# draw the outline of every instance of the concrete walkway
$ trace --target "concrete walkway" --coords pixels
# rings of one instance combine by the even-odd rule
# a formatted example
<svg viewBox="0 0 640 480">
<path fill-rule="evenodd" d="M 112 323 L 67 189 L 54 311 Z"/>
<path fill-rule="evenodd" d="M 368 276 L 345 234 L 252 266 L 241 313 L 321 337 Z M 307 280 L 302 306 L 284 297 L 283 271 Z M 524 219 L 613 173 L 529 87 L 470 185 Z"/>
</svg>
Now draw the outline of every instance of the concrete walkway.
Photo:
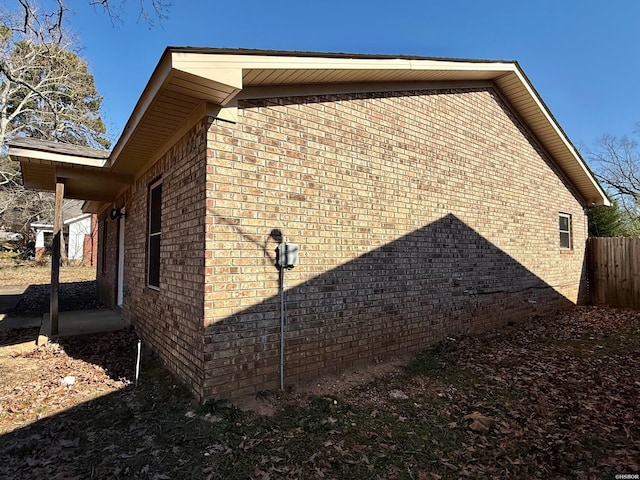
<svg viewBox="0 0 640 480">
<path fill-rule="evenodd" d="M 0 314 L 6 314 L 14 310 L 20 300 L 22 296 L 29 286 L 0 286 Z"/>
<path fill-rule="evenodd" d="M 5 314 L 0 313 L 0 331 L 6 331 L 14 329 L 28 328 L 37 327 L 41 326 L 42 322 L 42 318 L 40 316 L 34 317 L 17 316 Z"/>
<path fill-rule="evenodd" d="M 18 304 L 22 296 L 29 286 L 0 286 L 0 331 L 5 331 L 13 329 L 22 328 L 38 327 L 42 324 L 42 319 L 39 315 L 38 317 L 18 315 L 12 313 Z"/>
<path fill-rule="evenodd" d="M 49 313 L 44 315 L 38 341 L 38 345 L 49 340 L 47 339 L 72 336 L 110 331 L 122 329 L 128 326 L 127 322 L 117 313 L 112 310 L 106 309 L 88 310 L 65 312 L 59 312 L 58 325 L 58 335 L 51 335 L 51 325 Z"/>
<path fill-rule="evenodd" d="M 18 315 L 11 313 L 17 305 L 28 286 L 1 286 L 0 291 L 0 331 L 4 331 L 17 328 L 41 327 L 38 341 L 39 345 L 53 338 L 72 336 L 118 330 L 128 326 L 127 322 L 117 313 L 109 309 L 87 310 L 63 312 L 59 312 L 58 325 L 58 335 L 51 336 L 51 324 L 48 312 L 45 316 L 29 317 Z"/>
</svg>

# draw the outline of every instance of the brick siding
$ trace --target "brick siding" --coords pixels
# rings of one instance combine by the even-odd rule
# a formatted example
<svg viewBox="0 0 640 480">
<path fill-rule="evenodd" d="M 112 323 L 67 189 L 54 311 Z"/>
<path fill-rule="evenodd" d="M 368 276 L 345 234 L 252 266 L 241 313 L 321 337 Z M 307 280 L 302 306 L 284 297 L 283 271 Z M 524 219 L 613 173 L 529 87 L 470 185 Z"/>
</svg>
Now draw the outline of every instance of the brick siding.
<svg viewBox="0 0 640 480">
<path fill-rule="evenodd" d="M 203 346 L 205 183 L 207 121 L 203 120 L 136 180 L 135 184 L 116 202 L 116 208 L 126 208 L 124 290 L 123 314 L 134 326 L 146 345 L 159 356 L 167 367 L 191 388 L 196 397 L 202 398 Z M 146 287 L 146 252 L 148 225 L 148 187 L 159 178 L 162 182 L 162 228 L 159 291 Z M 105 276 L 113 283 L 99 282 L 99 286 L 112 307 L 115 302 L 117 243 L 117 221 L 108 220 L 109 264 Z M 97 273 L 100 279 L 100 264 Z"/>
<path fill-rule="evenodd" d="M 124 293 L 124 312 L 146 342 L 200 399 L 240 396 L 279 387 L 280 308 L 279 279 L 274 250 L 281 238 L 301 245 L 300 266 L 285 273 L 286 337 L 285 384 L 290 385 L 327 373 L 419 350 L 448 335 L 478 332 L 578 302 L 585 294 L 584 248 L 586 236 L 585 216 L 579 200 L 548 157 L 501 98 L 490 88 L 371 94 L 352 94 L 239 101 L 237 123 L 205 118 L 144 173 L 114 206 L 127 208 Z M 148 186 L 160 177 L 163 184 L 160 290 L 145 287 Z M 107 220 L 108 247 L 104 274 L 98 249 L 98 285 L 104 302 L 115 303 L 117 222 Z M 572 214 L 573 251 L 559 249 L 558 213 Z"/>
<path fill-rule="evenodd" d="M 118 228 L 118 223 L 109 219 L 109 209 L 98 216 L 98 241 L 97 264 L 96 279 L 98 298 L 101 303 L 111 308 L 116 308 L 117 268 Z"/>
<path fill-rule="evenodd" d="M 83 255 L 82 266 L 96 266 L 97 264 L 98 229 L 97 215 L 93 214 L 91 218 L 91 233 L 84 236 L 83 249 Z"/>
<path fill-rule="evenodd" d="M 337 95 L 240 101 L 237 125 L 214 120 L 208 135 L 204 376 L 204 397 L 237 396 L 279 386 L 279 317 L 278 272 L 273 263 L 278 234 L 301 246 L 300 266 L 286 273 L 286 383 L 290 385 L 330 372 L 421 349 L 447 335 L 481 331 L 574 303 L 584 292 L 585 218 L 581 204 L 543 151 L 493 89 L 477 89 L 374 94 Z M 572 214 L 573 252 L 562 252 L 559 247 L 558 212 Z"/>
</svg>

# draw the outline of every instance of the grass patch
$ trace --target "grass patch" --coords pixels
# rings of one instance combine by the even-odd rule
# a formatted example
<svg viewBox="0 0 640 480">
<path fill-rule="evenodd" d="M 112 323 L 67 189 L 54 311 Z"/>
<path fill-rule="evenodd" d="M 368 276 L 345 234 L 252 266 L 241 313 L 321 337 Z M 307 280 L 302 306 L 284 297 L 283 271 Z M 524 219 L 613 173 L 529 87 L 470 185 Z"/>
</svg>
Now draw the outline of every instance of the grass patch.
<svg viewBox="0 0 640 480">
<path fill-rule="evenodd" d="M 411 374 L 418 375 L 422 375 L 434 378 L 441 378 L 450 375 L 456 364 L 457 360 L 455 353 L 455 349 L 445 343 L 441 343 L 436 346 L 416 355 L 408 369 Z"/>
<path fill-rule="evenodd" d="M 35 262 L 31 262 L 14 266 L 0 266 L 0 286 L 29 285 L 34 285 L 49 284 L 51 280 L 51 269 L 49 265 L 43 265 Z M 60 282 L 65 283 L 75 282 L 94 281 L 96 278 L 96 271 L 95 267 L 75 266 L 67 266 L 60 269 Z"/>
</svg>

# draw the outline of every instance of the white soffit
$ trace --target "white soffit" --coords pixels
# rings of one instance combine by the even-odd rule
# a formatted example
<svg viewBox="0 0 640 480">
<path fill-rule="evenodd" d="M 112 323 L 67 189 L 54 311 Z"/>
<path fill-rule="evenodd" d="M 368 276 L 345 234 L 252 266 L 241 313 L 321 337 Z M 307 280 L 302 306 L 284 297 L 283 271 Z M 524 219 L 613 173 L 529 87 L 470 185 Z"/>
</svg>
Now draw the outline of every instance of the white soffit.
<svg viewBox="0 0 640 480">
<path fill-rule="evenodd" d="M 196 122 L 205 116 L 212 115 L 231 121 L 235 119 L 234 99 L 246 88 L 276 87 L 285 96 L 288 88 L 316 85 L 327 91 L 333 85 L 388 84 L 408 82 L 459 82 L 488 81 L 494 84 L 587 202 L 602 206 L 610 204 L 604 192 L 519 67 L 516 62 L 462 60 L 296 52 L 255 51 L 168 47 L 151 77 L 106 164 L 104 159 L 75 158 L 65 155 L 64 161 L 87 167 L 104 166 L 127 175 L 136 176 L 147 165 L 156 160 Z M 36 161 L 38 157 L 31 152 L 21 152 Z M 45 160 L 56 161 L 49 156 Z"/>
<path fill-rule="evenodd" d="M 254 87 L 348 84 L 387 82 L 421 82 L 492 81 L 575 186 L 587 202 L 608 206 L 609 201 L 588 168 L 515 62 L 460 60 L 312 53 L 247 51 L 189 48 L 167 48 L 114 151 L 111 165 L 135 175 L 141 167 L 160 155 L 168 146 L 167 139 L 194 118 L 189 116 L 196 108 L 206 112 L 202 102 L 226 106 L 245 88 Z"/>
<path fill-rule="evenodd" d="M 193 121 L 190 115 L 195 109 L 206 110 L 202 103 L 226 106 L 246 87 L 310 85 L 370 82 L 490 80 L 510 69 L 510 64 L 497 62 L 472 62 L 437 60 L 418 60 L 402 58 L 359 58 L 327 56 L 251 54 L 222 53 L 214 49 L 205 52 L 168 48 L 163 55 L 113 151 L 111 165 L 134 175 L 145 165 L 163 153 L 173 133 L 182 130 L 188 121 Z M 226 112 L 227 118 L 233 118 L 233 114 Z"/>
</svg>

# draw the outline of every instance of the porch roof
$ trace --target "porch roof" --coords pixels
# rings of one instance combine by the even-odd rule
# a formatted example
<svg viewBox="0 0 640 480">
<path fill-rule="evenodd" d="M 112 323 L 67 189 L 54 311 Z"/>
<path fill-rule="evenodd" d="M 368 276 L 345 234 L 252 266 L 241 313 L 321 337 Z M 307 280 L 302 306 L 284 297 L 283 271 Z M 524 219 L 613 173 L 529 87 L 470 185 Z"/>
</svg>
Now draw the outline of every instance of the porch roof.
<svg viewBox="0 0 640 480">
<path fill-rule="evenodd" d="M 168 47 L 163 54 L 112 152 L 72 148 L 68 149 L 40 141 L 21 139 L 10 142 L 10 155 L 21 162 L 26 187 L 44 190 L 53 190 L 56 178 L 65 178 L 65 197 L 86 199 L 85 211 L 96 211 L 112 201 L 124 185 L 128 184 L 148 165 L 159 158 L 196 121 L 207 115 L 232 121 L 236 119 L 236 103 L 238 99 L 258 96 L 333 93 L 361 88 L 366 91 L 425 88 L 446 84 L 468 84 L 481 81 L 494 86 L 514 109 L 524 124 L 540 142 L 587 203 L 610 205 L 609 200 L 592 173 L 523 72 L 517 62 L 403 56 L 371 55 L 180 47 Z"/>
<path fill-rule="evenodd" d="M 17 138 L 8 142 L 10 156 L 15 160 L 20 160 L 23 182 L 26 188 L 44 191 L 55 191 L 56 181 L 61 180 L 65 182 L 65 198 L 104 202 L 112 202 L 123 184 L 133 184 L 133 176 L 127 173 L 119 172 L 108 165 L 110 156 L 109 151 L 30 138 Z"/>
</svg>

